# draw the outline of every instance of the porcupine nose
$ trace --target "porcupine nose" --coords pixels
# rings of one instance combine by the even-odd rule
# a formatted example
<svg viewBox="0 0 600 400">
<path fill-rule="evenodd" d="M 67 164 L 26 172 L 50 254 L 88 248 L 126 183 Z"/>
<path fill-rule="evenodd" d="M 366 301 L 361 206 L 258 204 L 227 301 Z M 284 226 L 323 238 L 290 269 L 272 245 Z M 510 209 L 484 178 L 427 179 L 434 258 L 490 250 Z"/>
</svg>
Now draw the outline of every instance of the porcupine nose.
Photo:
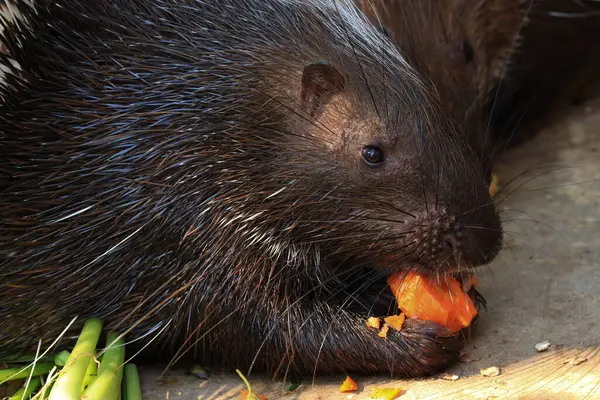
<svg viewBox="0 0 600 400">
<path fill-rule="evenodd" d="M 467 222 L 442 208 L 419 213 L 408 227 L 409 233 L 406 238 L 407 242 L 416 247 L 413 252 L 416 262 L 430 268 L 453 268 L 459 265 L 472 267 L 484 264 L 493 258 L 499 249 L 500 237 L 499 231 L 490 227 L 480 227 L 483 229 L 468 229 Z"/>
</svg>

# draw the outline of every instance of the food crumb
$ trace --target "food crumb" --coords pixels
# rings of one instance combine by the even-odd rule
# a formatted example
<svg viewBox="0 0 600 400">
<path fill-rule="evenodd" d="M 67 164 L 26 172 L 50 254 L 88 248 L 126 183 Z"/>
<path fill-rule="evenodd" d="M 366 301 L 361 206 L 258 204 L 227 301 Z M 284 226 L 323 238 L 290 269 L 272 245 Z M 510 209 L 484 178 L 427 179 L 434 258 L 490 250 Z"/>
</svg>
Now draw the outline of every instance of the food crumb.
<svg viewBox="0 0 600 400">
<path fill-rule="evenodd" d="M 492 179 L 489 186 L 489 194 L 492 199 L 498 192 L 500 188 L 498 176 L 496 174 L 492 174 Z"/>
<path fill-rule="evenodd" d="M 380 318 L 374 317 L 369 317 L 367 320 L 367 327 L 371 328 L 380 329 L 380 327 L 381 323 Z"/>
<path fill-rule="evenodd" d="M 500 370 L 498 367 L 494 366 L 488 368 L 482 369 L 480 371 L 481 376 L 488 377 L 494 377 L 499 375 L 500 374 Z"/>
<path fill-rule="evenodd" d="M 381 330 L 378 334 L 378 336 L 382 338 L 386 338 L 389 330 L 389 326 L 386 324 L 384 324 L 383 328 Z"/>
<path fill-rule="evenodd" d="M 546 340 L 538 343 L 535 345 L 535 348 L 537 352 L 543 352 L 547 350 L 550 346 L 550 342 Z"/>
<path fill-rule="evenodd" d="M 440 379 L 451 381 L 455 381 L 459 379 L 459 376 L 455 374 L 445 374 L 439 377 L 442 378 Z"/>
<path fill-rule="evenodd" d="M 358 384 L 349 376 L 347 376 L 343 383 L 341 385 L 339 389 L 340 393 L 354 392 L 358 390 Z"/>
<path fill-rule="evenodd" d="M 564 362 L 564 364 L 577 365 L 582 364 L 582 363 L 587 361 L 587 358 L 585 357 L 571 357 Z"/>
<path fill-rule="evenodd" d="M 241 390 L 241 400 L 267 400 L 265 396 L 259 394 L 253 393 L 252 392 L 252 397 L 249 396 L 249 392 L 248 391 L 244 389 L 245 390 Z"/>
<path fill-rule="evenodd" d="M 404 390 L 400 388 L 374 388 L 371 393 L 370 398 L 376 400 L 395 400 L 400 396 L 404 394 Z"/>
<path fill-rule="evenodd" d="M 405 320 L 405 315 L 403 314 L 399 314 L 401 315 L 395 315 L 387 317 L 384 319 L 385 323 L 394 329 L 400 331 L 403 325 Z"/>
</svg>

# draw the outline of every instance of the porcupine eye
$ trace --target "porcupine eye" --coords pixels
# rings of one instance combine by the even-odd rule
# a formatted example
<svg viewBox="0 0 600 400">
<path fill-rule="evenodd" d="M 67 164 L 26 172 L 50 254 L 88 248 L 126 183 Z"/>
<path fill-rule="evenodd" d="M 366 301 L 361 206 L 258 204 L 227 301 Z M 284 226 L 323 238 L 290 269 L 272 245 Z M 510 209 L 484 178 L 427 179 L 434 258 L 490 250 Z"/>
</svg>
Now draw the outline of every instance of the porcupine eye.
<svg viewBox="0 0 600 400">
<path fill-rule="evenodd" d="M 384 162 L 384 155 L 382 150 L 378 147 L 374 146 L 365 146 L 362 150 L 362 156 L 364 161 L 370 166 L 377 166 Z"/>
</svg>

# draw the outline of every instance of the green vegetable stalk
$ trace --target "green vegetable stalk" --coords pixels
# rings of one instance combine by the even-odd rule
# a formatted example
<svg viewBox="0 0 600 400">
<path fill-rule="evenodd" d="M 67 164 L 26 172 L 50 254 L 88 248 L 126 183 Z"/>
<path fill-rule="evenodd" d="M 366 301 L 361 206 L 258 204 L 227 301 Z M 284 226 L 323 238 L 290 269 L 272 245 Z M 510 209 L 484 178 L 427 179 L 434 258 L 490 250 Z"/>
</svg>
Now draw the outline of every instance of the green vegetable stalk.
<svg viewBox="0 0 600 400">
<path fill-rule="evenodd" d="M 8 398 L 8 400 L 22 400 L 27 399 L 38 389 L 41 384 L 41 377 L 32 377 L 32 378 L 27 385 L 27 381 L 18 391 Z"/>
<path fill-rule="evenodd" d="M 81 390 L 82 394 L 85 390 L 91 383 L 95 378 L 97 374 L 98 364 L 97 362 L 93 357 L 89 362 L 88 366 L 86 370 L 84 379 L 82 383 Z"/>
<path fill-rule="evenodd" d="M 94 356 L 96 347 L 102 328 L 102 320 L 95 318 L 91 318 L 86 321 L 79 337 L 62 371 L 58 376 L 51 392 L 48 400 L 79 400 L 81 396 L 81 387 L 90 361 Z"/>
<path fill-rule="evenodd" d="M 30 363 L 37 362 L 42 363 L 53 362 L 55 355 L 49 355 L 41 357 L 36 356 L 36 354 L 27 354 L 29 355 L 14 356 L 10 356 L 0 357 L 0 362 L 11 363 Z"/>
<path fill-rule="evenodd" d="M 65 366 L 70 356 L 69 352 L 65 350 L 63 350 L 54 357 L 54 361 L 55 365 L 60 367 L 64 367 Z"/>
<path fill-rule="evenodd" d="M 0 370 L 0 384 L 10 381 L 14 380 L 27 378 L 30 376 L 39 376 L 47 373 L 55 366 L 50 363 L 39 363 L 41 364 L 30 365 L 26 367 L 19 367 Z"/>
<path fill-rule="evenodd" d="M 107 347 L 102 357 L 102 360 L 97 372 L 97 376 L 83 393 L 82 396 L 88 400 L 117 400 L 120 394 L 122 377 L 123 377 L 123 366 L 125 358 L 125 351 L 124 340 L 121 338 L 117 340 L 119 336 L 117 333 L 109 332 L 106 339 Z"/>
<path fill-rule="evenodd" d="M 125 366 L 125 372 L 124 370 L 125 377 L 123 381 L 123 388 L 122 392 L 125 400 L 142 400 L 141 386 L 137 366 L 130 363 Z"/>
</svg>

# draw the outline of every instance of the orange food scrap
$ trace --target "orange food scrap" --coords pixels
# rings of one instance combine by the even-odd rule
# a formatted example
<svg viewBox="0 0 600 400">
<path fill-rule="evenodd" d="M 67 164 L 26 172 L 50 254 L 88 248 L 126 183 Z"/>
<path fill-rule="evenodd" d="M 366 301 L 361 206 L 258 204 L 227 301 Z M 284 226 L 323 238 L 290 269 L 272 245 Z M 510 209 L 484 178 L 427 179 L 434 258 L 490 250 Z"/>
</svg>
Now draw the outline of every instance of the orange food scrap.
<svg viewBox="0 0 600 400">
<path fill-rule="evenodd" d="M 251 398 L 249 395 L 247 390 L 246 389 L 242 389 L 241 392 L 241 400 L 267 400 L 265 396 L 259 395 L 261 394 L 252 393 Z"/>
<path fill-rule="evenodd" d="M 404 390 L 400 388 L 374 388 L 370 396 L 371 399 L 382 400 L 393 400 L 397 398 L 401 395 L 404 394 Z"/>
<path fill-rule="evenodd" d="M 380 318 L 374 317 L 369 317 L 367 320 L 367 326 L 371 328 L 380 329 L 381 323 Z"/>
<path fill-rule="evenodd" d="M 347 376 L 343 383 L 341 385 L 339 389 L 340 393 L 354 392 L 358 390 L 358 385 L 353 379 L 348 376 Z"/>
<path fill-rule="evenodd" d="M 477 279 L 474 274 L 473 276 L 472 274 L 471 279 L 471 284 L 472 286 L 476 286 L 477 284 Z"/>
<path fill-rule="evenodd" d="M 405 315 L 403 314 L 399 314 L 401 315 L 396 315 L 390 316 L 385 318 L 385 323 L 394 329 L 400 331 L 403 325 L 405 320 Z"/>
<path fill-rule="evenodd" d="M 400 310 L 409 318 L 414 318 L 436 322 L 452 331 L 458 331 L 469 326 L 473 318 L 477 315 L 477 311 L 469 295 L 464 292 L 460 284 L 456 279 L 448 277 L 440 283 L 429 279 L 424 275 L 414 272 L 407 273 L 397 273 L 390 276 L 387 281 L 398 303 Z"/>
<path fill-rule="evenodd" d="M 489 193 L 492 198 L 495 196 L 499 189 L 499 183 L 498 178 L 496 174 L 493 174 L 492 177 L 491 182 L 489 186 Z"/>
<path fill-rule="evenodd" d="M 236 372 L 240 377 L 243 381 L 246 386 L 247 386 L 248 390 L 244 389 L 242 389 L 240 394 L 241 396 L 241 400 L 267 400 L 266 397 L 259 394 L 253 393 L 249 382 L 245 376 L 243 375 L 239 369 L 236 369 Z"/>
<path fill-rule="evenodd" d="M 386 338 L 389 330 L 389 325 L 385 324 L 384 325 L 381 330 L 378 334 L 378 336 L 382 338 Z"/>
</svg>

